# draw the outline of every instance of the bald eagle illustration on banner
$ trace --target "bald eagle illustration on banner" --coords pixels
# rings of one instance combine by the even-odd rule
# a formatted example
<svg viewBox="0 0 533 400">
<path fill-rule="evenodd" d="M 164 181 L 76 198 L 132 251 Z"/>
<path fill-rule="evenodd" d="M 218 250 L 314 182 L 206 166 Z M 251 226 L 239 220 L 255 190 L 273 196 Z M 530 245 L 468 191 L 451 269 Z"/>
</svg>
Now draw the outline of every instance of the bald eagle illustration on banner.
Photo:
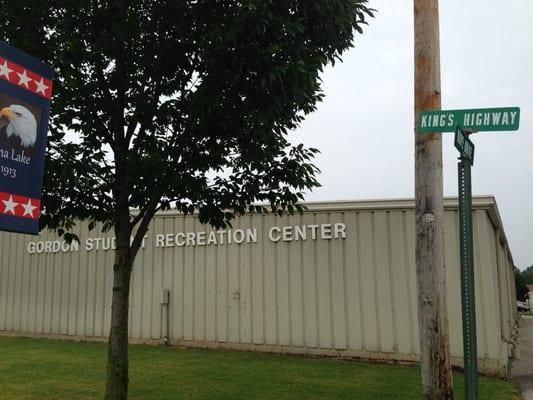
<svg viewBox="0 0 533 400">
<path fill-rule="evenodd" d="M 52 81 L 53 71 L 51 67 L 44 63 L 3 42 L 0 42 L 0 230 L 37 234 L 39 230 L 39 222 L 44 162 L 47 137 L 50 102 L 52 95 Z"/>
<path fill-rule="evenodd" d="M 8 107 L 0 108 L 0 116 L 6 118 L 8 122 L 6 130 L 6 134 L 8 138 L 13 136 L 20 139 L 20 144 L 25 148 L 31 147 L 35 144 L 37 132 L 37 125 L 36 118 L 30 110 L 24 106 L 19 104 L 13 104 Z"/>
<path fill-rule="evenodd" d="M 4 94 L 0 93 L 0 149 L 5 150 L 13 149 L 17 152 L 23 152 L 27 156 L 34 156 L 38 133 L 39 126 L 38 122 L 41 116 L 40 109 L 28 103 Z"/>
</svg>

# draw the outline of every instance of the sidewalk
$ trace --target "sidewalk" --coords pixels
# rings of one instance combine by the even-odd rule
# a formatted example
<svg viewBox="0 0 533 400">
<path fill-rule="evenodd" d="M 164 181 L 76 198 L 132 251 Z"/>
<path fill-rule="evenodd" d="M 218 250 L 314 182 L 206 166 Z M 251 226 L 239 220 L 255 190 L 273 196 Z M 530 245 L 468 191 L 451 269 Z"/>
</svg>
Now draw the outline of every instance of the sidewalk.
<svg viewBox="0 0 533 400">
<path fill-rule="evenodd" d="M 519 385 L 525 400 L 533 400 L 533 316 L 522 316 L 520 323 L 519 355 L 519 359 L 513 361 L 511 369 L 511 379 L 518 383 Z"/>
</svg>

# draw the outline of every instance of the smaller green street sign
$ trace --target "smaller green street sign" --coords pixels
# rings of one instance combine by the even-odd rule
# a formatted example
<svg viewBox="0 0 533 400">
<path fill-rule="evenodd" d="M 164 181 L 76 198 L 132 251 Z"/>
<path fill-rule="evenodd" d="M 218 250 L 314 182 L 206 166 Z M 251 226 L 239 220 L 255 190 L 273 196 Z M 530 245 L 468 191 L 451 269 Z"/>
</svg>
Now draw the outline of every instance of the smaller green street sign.
<svg viewBox="0 0 533 400">
<path fill-rule="evenodd" d="M 417 124 L 419 133 L 454 132 L 458 126 L 464 130 L 475 132 L 480 131 L 514 131 L 519 129 L 520 107 L 507 107 L 505 108 L 471 109 L 457 110 L 428 111 L 420 113 L 420 119 Z"/>
<path fill-rule="evenodd" d="M 455 134 L 455 139 L 454 144 L 457 149 L 460 153 L 463 158 L 470 160 L 471 164 L 473 164 L 474 156 L 474 145 L 472 141 L 468 137 L 462 129 L 456 129 Z"/>
</svg>

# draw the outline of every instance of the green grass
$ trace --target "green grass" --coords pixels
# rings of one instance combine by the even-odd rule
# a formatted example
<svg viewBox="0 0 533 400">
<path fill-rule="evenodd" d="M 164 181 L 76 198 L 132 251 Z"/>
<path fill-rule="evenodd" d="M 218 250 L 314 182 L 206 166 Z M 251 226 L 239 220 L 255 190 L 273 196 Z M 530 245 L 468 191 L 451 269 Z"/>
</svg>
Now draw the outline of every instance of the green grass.
<svg viewBox="0 0 533 400">
<path fill-rule="evenodd" d="M 420 399 L 420 375 L 418 367 L 371 364 L 362 362 L 245 352 L 155 347 L 130 345 L 130 399 L 173 399 L 389 399 Z M 103 397 L 106 355 L 106 345 L 99 343 L 81 343 L 40 339 L 0 337 L 0 399 L 70 399 L 98 399 Z M 480 399 L 501 400 L 520 400 L 516 386 L 500 379 L 481 377 L 480 382 Z M 454 380 L 457 399 L 463 398 L 463 376 L 455 373 Z"/>
</svg>

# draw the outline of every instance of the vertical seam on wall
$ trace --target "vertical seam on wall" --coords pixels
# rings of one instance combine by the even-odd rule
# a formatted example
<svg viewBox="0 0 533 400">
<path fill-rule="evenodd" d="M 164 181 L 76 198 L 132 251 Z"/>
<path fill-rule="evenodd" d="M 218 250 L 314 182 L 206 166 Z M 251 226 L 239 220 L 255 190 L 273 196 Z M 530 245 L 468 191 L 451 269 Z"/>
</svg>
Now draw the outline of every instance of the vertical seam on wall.
<svg viewBox="0 0 533 400">
<path fill-rule="evenodd" d="M 261 265 L 262 283 L 261 281 L 262 287 L 262 328 L 263 332 L 262 343 L 266 343 L 266 326 L 265 322 L 266 314 L 265 289 L 265 264 L 264 255 L 265 251 L 264 247 L 264 241 L 262 241 L 261 246 Z M 261 214 L 261 237 L 268 237 L 265 233 L 264 224 L 265 220 L 265 216 Z"/>
<path fill-rule="evenodd" d="M 361 338 L 361 350 L 363 350 L 367 347 L 365 330 L 364 325 L 364 308 L 363 304 L 362 279 L 361 251 L 360 228 L 360 213 L 356 211 L 355 215 L 356 237 L 356 245 L 357 251 L 356 255 L 357 267 L 358 298 L 360 319 L 359 318 L 360 326 L 357 328 L 360 330 Z"/>
<path fill-rule="evenodd" d="M 28 293 L 28 301 L 27 320 L 27 324 L 28 332 L 34 331 L 35 327 L 35 308 L 30 312 L 31 305 L 36 294 L 37 287 L 38 269 L 34 268 L 32 261 L 33 257 L 28 253 L 28 260 L 30 279 L 30 285 Z M 30 331 L 30 326 L 33 327 Z"/>
<path fill-rule="evenodd" d="M 105 324 L 106 296 L 107 298 L 108 292 L 106 289 L 106 285 L 107 265 L 106 259 L 107 251 L 103 249 L 103 244 L 105 236 L 102 241 L 102 249 L 101 249 L 103 261 L 102 270 L 102 288 L 103 296 L 102 294 L 101 321 L 101 332 L 100 336 L 105 336 L 106 327 Z"/>
<path fill-rule="evenodd" d="M 242 246 L 234 241 L 233 240 L 233 245 L 236 250 L 237 254 L 237 264 L 236 268 L 237 272 L 237 289 L 239 294 L 239 298 L 237 308 L 237 341 L 240 343 L 242 340 L 242 327 L 243 325 L 242 321 L 243 315 L 242 311 L 243 295 L 241 285 L 241 273 L 242 265 L 243 261 Z M 241 220 L 242 219 L 238 218 L 238 222 L 237 229 L 241 229 Z"/>
<path fill-rule="evenodd" d="M 213 294 L 214 302 L 214 335 L 215 341 L 219 341 L 218 332 L 218 325 L 219 321 L 218 314 L 219 305 L 218 298 L 218 275 L 219 271 L 218 252 L 218 244 L 213 248 L 214 266 L 214 296 Z M 212 229 L 213 233 L 214 231 L 216 236 L 216 230 Z"/>
<path fill-rule="evenodd" d="M 300 273 L 301 291 L 300 295 L 302 308 L 301 307 L 302 319 L 302 344 L 304 347 L 307 346 L 306 327 L 306 312 L 304 290 L 305 292 L 304 269 L 305 268 L 304 261 L 304 241 L 300 241 L 299 245 L 300 261 Z M 303 214 L 300 214 L 299 220 L 300 226 L 303 226 Z"/>
<path fill-rule="evenodd" d="M 38 333 L 38 307 L 39 301 L 38 303 L 39 295 L 39 277 L 41 274 L 40 261 L 40 257 L 33 257 L 33 256 L 29 259 L 34 261 L 32 262 L 30 261 L 30 267 L 33 264 L 33 268 L 36 272 L 35 283 L 35 289 L 33 293 L 33 305 L 34 309 L 33 316 L 33 330 Z"/>
<path fill-rule="evenodd" d="M 13 330 L 14 324 L 14 300 L 15 292 L 14 288 L 16 280 L 16 268 L 14 258 L 14 251 L 9 251 L 10 255 L 8 263 L 8 275 L 6 293 L 6 304 L 7 308 L 6 313 L 6 328 L 9 330 Z M 13 241 L 14 235 L 8 235 L 9 249 L 12 250 L 14 246 L 13 245 Z"/>
<path fill-rule="evenodd" d="M 501 278 L 503 283 L 501 289 L 507 291 L 509 287 L 505 265 L 503 261 L 502 253 L 502 249 L 500 245 L 500 230 L 498 229 L 495 236 L 496 256 L 496 260 L 498 269 L 498 273 Z M 509 308 L 507 304 L 501 309 L 501 313 L 500 317 L 502 321 L 501 326 L 501 332 L 502 338 L 506 337 L 505 333 L 508 327 L 509 329 L 509 337 L 506 339 L 510 339 L 511 335 L 511 330 L 512 328 L 510 324 L 511 318 L 509 312 Z M 500 301 L 505 298 L 506 304 L 508 300 L 506 296 L 501 296 Z"/>
<path fill-rule="evenodd" d="M 415 340 L 414 342 L 415 332 L 413 331 L 414 323 L 414 317 L 412 307 L 412 296 L 411 275 L 409 251 L 408 235 L 407 226 L 407 211 L 402 211 L 402 226 L 403 238 L 404 264 L 406 280 L 407 290 L 407 294 L 406 298 L 408 315 L 409 321 L 409 337 L 411 353 L 414 354 L 415 352 Z"/>
<path fill-rule="evenodd" d="M 192 331 L 192 340 L 196 340 L 197 334 L 196 330 L 197 310 L 197 305 L 195 300 L 196 296 L 196 282 L 197 276 L 196 271 L 197 253 L 196 241 L 193 246 L 191 246 L 192 258 L 191 262 L 192 276 L 191 296 L 192 306 L 192 325 L 191 323 Z M 196 217 L 193 217 L 193 223 L 191 231 L 196 232 L 197 221 Z"/>
<path fill-rule="evenodd" d="M 31 255 L 27 252 L 27 242 L 25 242 L 26 247 L 25 249 L 27 256 L 28 269 L 29 277 L 29 285 L 27 297 L 26 322 L 26 331 L 31 332 L 30 326 L 34 326 L 31 316 L 34 316 L 35 309 L 32 310 L 31 307 L 32 301 L 35 294 L 35 290 L 36 286 L 34 286 L 34 282 L 37 276 L 37 275 L 32 267 L 32 259 Z"/>
<path fill-rule="evenodd" d="M 349 341 L 349 321 L 350 321 L 348 309 L 348 298 L 347 282 L 346 265 L 347 255 L 346 242 L 345 238 L 338 238 L 334 240 L 340 240 L 341 249 L 342 257 L 342 264 L 343 296 L 344 318 L 344 323 L 345 347 L 346 349 L 350 348 Z M 341 216 L 341 220 L 346 230 L 346 213 L 342 211 Z"/>
<path fill-rule="evenodd" d="M 330 238 L 327 242 L 326 241 L 327 245 L 328 269 L 327 267 L 328 275 L 329 315 L 329 323 L 331 339 L 331 347 L 335 349 L 338 345 L 336 338 L 336 334 L 334 312 L 334 298 L 332 284 L 333 284 L 332 273 L 332 240 Z M 331 225 L 331 213 L 327 212 L 326 215 L 326 222 Z"/>
<path fill-rule="evenodd" d="M 391 223 L 391 212 L 387 211 L 386 215 L 387 231 L 387 239 L 388 249 L 387 253 L 388 261 L 390 295 L 390 305 L 392 314 L 391 318 L 392 326 L 393 351 L 398 352 L 399 345 L 398 344 L 398 316 L 396 312 L 396 308 L 397 288 L 394 281 L 393 271 L 394 265 L 392 255 L 392 246 Z"/>
<path fill-rule="evenodd" d="M 184 283 L 186 265 L 185 264 L 185 256 L 186 250 L 184 245 L 181 254 L 181 293 L 180 297 L 181 315 L 181 337 L 184 341 L 185 337 L 185 281 Z M 185 217 L 181 217 L 181 232 L 185 234 Z"/>
<path fill-rule="evenodd" d="M 18 287 L 17 286 L 19 281 L 18 276 L 20 272 L 19 266 L 19 262 L 18 257 L 14 257 L 14 260 L 12 264 L 12 268 L 14 272 L 14 278 L 13 283 L 11 287 L 13 294 L 12 293 L 11 310 L 12 308 L 11 317 L 11 322 L 12 330 L 17 330 L 17 326 L 16 322 L 18 314 L 16 310 L 16 306 L 18 301 L 19 295 Z M 15 250 L 14 254 L 18 254 L 18 240 L 13 236 L 11 248 Z"/>
<path fill-rule="evenodd" d="M 153 220 L 151 224 L 155 225 L 158 221 L 161 229 L 153 228 L 153 244 L 151 245 L 153 250 L 153 268 L 156 268 L 155 262 L 157 259 L 155 254 L 159 252 L 162 254 L 159 258 L 160 278 L 158 282 L 153 281 L 157 284 L 159 294 L 158 294 L 156 302 L 152 306 L 157 308 L 155 315 L 159 315 L 158 327 L 159 335 L 158 339 L 161 340 L 166 336 L 166 326 L 168 322 L 165 318 L 166 310 L 167 305 L 163 305 L 164 298 L 164 294 L 165 256 L 163 249 L 165 248 L 165 243 L 163 238 L 163 245 L 159 247 L 157 245 L 157 236 L 156 232 L 164 232 L 159 234 L 165 235 L 166 230 L 165 227 L 165 222 L 166 218 L 164 215 L 159 221 Z"/>
<path fill-rule="evenodd" d="M 74 311 L 75 314 L 74 333 L 79 336 L 78 323 L 78 314 L 80 299 L 81 267 L 81 254 L 82 252 L 81 239 L 79 245 L 78 243 L 79 249 L 74 258 L 78 261 L 76 261 L 77 268 L 76 281 L 77 281 L 76 286 L 77 290 L 76 291 L 76 305 Z M 81 238 L 81 225 L 80 223 L 77 230 L 78 238 Z"/>
<path fill-rule="evenodd" d="M 275 330 L 276 334 L 275 341 L 276 345 L 280 345 L 279 339 L 280 335 L 279 330 L 279 310 L 278 287 L 278 269 L 279 265 L 278 260 L 278 251 L 279 241 L 274 244 L 274 285 L 275 311 L 275 318 L 276 328 Z M 279 217 L 275 216 L 276 220 Z"/>
<path fill-rule="evenodd" d="M 505 279 L 502 268 L 500 254 L 499 238 L 500 232 L 499 228 L 495 230 L 494 239 L 494 243 L 496 254 L 496 262 L 497 274 L 498 278 L 496 283 L 498 287 L 499 295 L 500 299 L 499 304 L 500 333 L 501 338 L 505 338 L 505 329 L 506 323 L 504 301 L 504 296 L 502 296 L 503 289 L 502 285 L 506 284 L 505 283 Z"/>
<path fill-rule="evenodd" d="M 98 252 L 99 251 L 95 250 L 95 264 L 94 285 L 94 291 L 93 312 L 93 320 L 92 324 L 93 328 L 93 336 L 98 336 L 96 330 L 96 310 L 98 291 L 97 292 L 98 283 L 98 279 L 97 281 L 98 276 L 99 264 Z M 98 230 L 97 237 L 101 237 L 101 232 L 98 226 Z"/>
<path fill-rule="evenodd" d="M 7 306 L 6 302 L 2 300 L 4 296 L 5 291 L 4 286 L 5 279 L 1 279 L 0 282 L 0 330 L 5 330 L 6 328 Z M 6 235 L 2 232 L 0 235 L 0 254 L 5 255 L 4 248 L 4 242 L 6 239 Z M 4 259 L 0 264 L 0 278 L 5 276 L 8 263 L 7 264 Z"/>
<path fill-rule="evenodd" d="M 0 316 L 1 318 L 0 325 L 3 330 L 7 330 L 7 313 L 8 309 L 7 300 L 7 290 L 9 282 L 8 280 L 9 274 L 10 264 L 3 259 L 1 265 L 0 269 L 2 272 L 2 276 L 7 278 L 0 280 L 0 307 L 2 307 L 3 312 Z M 8 238 L 8 234 L 2 232 L 2 240 L 0 240 L 1 250 L 0 254 L 5 255 L 6 251 L 5 247 L 5 243 Z"/>
<path fill-rule="evenodd" d="M 5 288 L 2 292 L 2 296 L 4 299 L 3 303 L 5 307 L 4 322 L 4 326 L 6 330 L 9 330 L 8 322 L 9 304 L 9 289 L 11 269 L 12 269 L 11 265 L 11 261 L 8 256 L 7 262 L 2 263 L 6 265 L 5 267 L 6 275 L 5 284 Z M 9 248 L 10 234 L 4 234 L 3 244 L 7 243 L 7 248 L 3 248 L 2 254 L 5 254 Z M 44 320 L 44 314 L 43 316 L 43 322 Z"/>
<path fill-rule="evenodd" d="M 287 289 L 288 295 L 287 299 L 288 303 L 288 323 L 289 339 L 289 343 L 291 346 L 293 342 L 292 315 L 292 311 L 293 306 L 292 301 L 292 290 L 291 267 L 291 251 L 292 245 L 291 241 L 284 244 L 286 249 L 287 263 Z M 286 218 L 286 226 L 290 226 L 290 219 L 288 215 Z"/>
<path fill-rule="evenodd" d="M 22 297 L 23 291 L 22 289 L 24 285 L 24 271 L 25 269 L 23 260 L 24 256 L 24 251 L 20 249 L 23 247 L 21 242 L 21 238 L 17 237 L 17 250 L 18 254 L 22 255 L 22 257 L 17 257 L 19 264 L 18 268 L 20 271 L 20 288 L 18 288 L 18 302 L 19 304 L 18 311 L 19 309 L 17 318 L 18 320 L 17 326 L 18 326 L 17 330 L 20 331 L 22 330 Z"/>
<path fill-rule="evenodd" d="M 382 340 L 381 333 L 380 314 L 380 310 L 378 294 L 377 275 L 377 268 L 380 268 L 377 264 L 376 234 L 375 219 L 375 212 L 371 210 L 371 231 L 372 253 L 373 284 L 374 290 L 373 297 L 374 297 L 373 301 L 375 308 L 375 317 L 377 336 L 377 345 L 378 351 L 382 351 Z"/>
<path fill-rule="evenodd" d="M 13 331 L 16 327 L 16 314 L 15 307 L 18 295 L 17 285 L 19 268 L 18 267 L 18 262 L 17 257 L 13 256 L 14 260 L 11 264 L 11 268 L 13 269 L 13 284 L 9 286 L 12 291 L 11 302 L 11 325 Z M 12 236 L 11 243 L 11 249 L 15 249 L 15 255 L 18 250 L 17 241 L 13 234 Z"/>
<path fill-rule="evenodd" d="M 201 251 L 203 260 L 202 264 L 203 272 L 203 295 L 204 299 L 203 306 L 203 337 L 205 341 L 207 338 L 207 316 L 208 300 L 207 275 L 208 271 L 207 266 L 207 250 Z M 208 247 L 202 247 L 206 249 Z"/>
<path fill-rule="evenodd" d="M 150 339 L 154 339 L 155 336 L 154 332 L 155 328 L 154 319 L 154 314 L 153 310 L 154 306 L 154 301 L 156 298 L 156 286 L 155 278 L 156 268 L 161 268 L 161 265 L 155 265 L 155 248 L 153 244 L 149 246 L 149 255 L 148 250 L 144 249 L 144 252 L 150 260 L 151 267 L 150 272 L 151 277 L 150 294 L 151 302 L 149 310 L 150 310 L 150 333 L 149 335 Z M 161 315 L 161 308 L 159 300 L 159 312 Z M 153 220 L 152 226 L 153 228 L 156 222 Z M 161 320 L 159 325 L 161 328 Z M 143 267 L 146 265 L 144 263 Z"/>
<path fill-rule="evenodd" d="M 474 249 L 474 282 L 478 281 L 478 286 L 476 291 L 479 291 L 476 301 L 476 308 L 475 312 L 477 316 L 479 311 L 482 326 L 483 348 L 483 358 L 487 355 L 488 338 L 487 337 L 487 325 L 485 308 L 482 302 L 480 302 L 483 298 L 485 293 L 482 275 L 478 273 L 482 268 L 481 264 L 480 241 L 479 235 L 478 212 L 477 210 L 473 212 L 473 223 Z M 479 331 L 480 327 L 478 326 L 476 330 L 479 338 Z M 478 353 L 477 357 L 479 358 L 479 342 L 478 345 Z"/>
<path fill-rule="evenodd" d="M 53 310 L 54 306 L 55 282 L 55 267 L 56 267 L 51 253 L 47 254 L 47 259 L 48 263 L 46 264 L 53 264 L 49 266 L 52 268 L 51 279 L 51 286 L 50 295 L 49 297 L 50 299 L 49 320 L 49 333 L 53 333 Z M 94 328 L 94 312 L 93 314 L 93 330 Z M 93 302 L 94 306 L 95 302 Z M 94 337 L 94 332 L 93 335 Z"/>
<path fill-rule="evenodd" d="M 45 274 L 45 263 L 46 259 L 45 257 L 43 263 L 43 258 L 39 257 L 37 262 L 38 268 L 37 293 L 35 300 L 35 327 L 37 332 L 43 332 L 44 328 L 43 322 L 44 318 L 44 297 L 42 302 L 40 299 L 43 295 L 39 292 L 44 292 L 44 287 L 46 283 Z M 85 312 L 83 316 L 83 321 L 84 325 L 83 330 L 85 333 Z M 86 279 L 85 282 L 86 285 Z"/>
<path fill-rule="evenodd" d="M 497 236 L 497 230 L 489 228 L 485 230 L 485 235 L 487 242 L 488 252 L 487 256 L 491 265 L 489 278 L 491 279 L 491 285 L 495 294 L 493 297 L 496 301 L 495 305 L 497 308 L 494 315 L 495 322 L 499 329 L 500 334 L 497 340 L 501 343 L 500 339 L 503 337 L 502 314 L 502 303 L 500 285 L 500 273 L 498 265 L 497 246 L 494 246 L 494 241 Z M 489 219 L 489 215 L 485 215 L 487 219 Z M 490 224 L 490 221 L 488 221 L 487 228 Z M 498 352 L 501 353 L 501 347 Z M 496 268 L 492 268 L 493 265 Z"/>
<path fill-rule="evenodd" d="M 27 250 L 27 242 L 25 242 L 26 247 L 25 248 L 26 258 L 28 266 L 28 276 L 29 284 L 26 302 L 27 308 L 25 312 L 26 316 L 26 332 L 31 332 L 30 327 L 32 323 L 30 316 L 34 314 L 31 310 L 30 303 L 31 305 L 32 295 L 35 293 L 32 289 L 34 280 L 36 276 L 32 268 L 31 257 Z"/>
<path fill-rule="evenodd" d="M 48 278 L 49 274 L 48 273 L 48 258 L 45 253 L 44 259 L 42 264 L 43 276 L 42 293 L 41 310 L 42 319 L 41 322 L 41 333 L 44 333 L 46 328 L 45 329 L 46 320 L 45 315 L 46 317 L 46 307 L 47 297 L 46 297 Z M 7 289 L 6 291 L 6 297 L 7 295 Z"/>
<path fill-rule="evenodd" d="M 177 331 L 175 328 L 175 322 L 177 322 L 174 307 L 179 299 L 176 295 L 175 279 L 176 259 L 175 261 L 176 246 L 174 242 L 174 244 L 170 256 L 170 262 L 171 290 L 169 302 L 169 310 L 167 311 L 169 315 L 168 322 L 169 326 L 168 327 L 169 341 L 171 338 L 177 340 Z M 174 241 L 175 241 L 175 236 L 177 232 L 176 227 L 176 223 L 177 219 L 173 219 L 171 226 L 173 227 L 174 237 Z"/>
<path fill-rule="evenodd" d="M 11 256 L 13 252 L 9 250 L 13 249 L 12 248 L 11 241 L 11 234 L 6 234 L 4 240 L 8 242 L 8 249 L 8 253 L 7 262 L 3 261 L 6 264 L 7 274 L 5 281 L 6 282 L 5 293 L 5 302 L 3 303 L 5 307 L 5 329 L 9 331 L 9 330 L 13 330 L 9 323 L 9 314 L 13 312 L 13 306 L 10 300 L 10 289 L 13 285 L 11 283 L 11 277 L 13 269 L 13 264 Z"/>
<path fill-rule="evenodd" d="M 93 295 L 92 309 L 93 309 L 92 317 L 92 321 L 91 323 L 93 332 L 91 336 L 97 336 L 96 327 L 96 309 L 97 299 L 98 273 L 99 263 L 98 256 L 98 252 L 94 247 L 94 266 L 93 281 L 94 285 L 92 289 Z M 95 235 L 100 238 L 99 232 Z"/>
<path fill-rule="evenodd" d="M 11 314 L 12 318 L 12 326 L 13 330 L 16 330 L 16 321 L 17 317 L 15 309 L 15 306 L 17 302 L 19 297 L 18 282 L 20 280 L 18 276 L 20 271 L 19 258 L 14 256 L 15 260 L 12 264 L 12 268 L 14 269 L 14 279 L 12 287 L 13 292 L 12 301 L 12 306 L 13 310 Z M 13 237 L 11 241 L 14 241 L 14 245 L 12 244 L 11 248 L 15 249 L 15 254 L 19 253 L 18 252 L 18 241 L 15 235 L 10 235 Z"/>
<path fill-rule="evenodd" d="M 33 276 L 32 271 L 30 265 L 30 258 L 28 253 L 25 239 L 21 238 L 22 243 L 23 265 L 27 273 L 26 274 L 27 278 L 25 282 L 27 287 L 26 291 L 23 290 L 24 298 L 24 307 L 20 309 L 23 314 L 21 322 L 21 330 L 28 333 L 30 308 L 29 306 L 31 289 L 31 284 Z"/>
<path fill-rule="evenodd" d="M 67 294 L 66 309 L 66 322 L 64 334 L 69 335 L 70 311 L 70 304 L 72 304 L 71 293 L 72 283 L 71 285 L 72 273 L 72 260 L 73 256 L 69 249 L 66 257 L 65 258 L 67 261 L 67 265 L 66 267 L 68 272 L 67 276 L 68 276 L 67 282 L 68 282 Z M 105 296 L 104 298 L 104 311 L 105 309 Z M 104 292 L 108 292 L 106 291 L 104 285 Z M 62 267 L 65 268 L 65 266 Z"/>
<path fill-rule="evenodd" d="M 42 257 L 34 257 L 35 261 L 35 269 L 37 272 L 35 282 L 35 297 L 33 302 L 34 304 L 34 310 L 33 317 L 34 319 L 33 324 L 33 328 L 35 332 L 39 332 L 39 328 L 38 324 L 39 320 L 39 308 L 40 304 L 39 299 L 39 295 L 40 283 L 41 279 L 39 279 L 42 274 Z M 41 316 L 42 318 L 42 313 Z"/>
<path fill-rule="evenodd" d="M 26 266 L 27 263 L 24 262 L 25 254 L 23 247 L 22 238 L 17 237 L 18 252 L 21 256 L 19 258 L 20 262 L 21 278 L 21 282 L 19 292 L 19 304 L 18 327 L 18 331 L 23 331 L 22 324 L 23 312 L 23 289 L 26 285 L 24 284 L 25 280 L 24 281 Z"/>
<path fill-rule="evenodd" d="M 313 260 L 315 279 L 314 278 L 315 288 L 315 293 L 316 321 L 317 347 L 320 348 L 322 347 L 320 331 L 320 312 L 318 290 L 318 276 L 317 253 L 317 246 L 314 244 L 313 249 L 314 255 Z M 313 225 L 316 225 L 316 213 L 313 213 Z"/>
<path fill-rule="evenodd" d="M 53 275 L 53 279 L 54 289 L 52 292 L 52 307 L 51 314 L 52 312 L 51 325 L 51 333 L 59 333 L 60 329 L 61 317 L 62 289 L 62 261 L 55 253 L 51 253 L 51 257 L 53 264 L 54 271 Z M 56 294 L 58 298 L 58 304 L 56 304 Z M 56 279 L 58 284 L 56 286 Z"/>
<path fill-rule="evenodd" d="M 89 279 L 89 260 L 90 256 L 88 251 L 87 254 L 85 258 L 85 265 L 86 263 L 85 272 L 85 291 L 84 289 L 85 298 L 83 312 L 83 331 L 87 333 L 88 333 L 87 326 L 87 317 L 88 319 L 87 313 L 88 303 Z"/>
<path fill-rule="evenodd" d="M 254 343 L 254 293 L 253 278 L 254 274 L 253 261 L 253 247 L 258 245 L 252 241 L 248 243 L 248 236 L 247 231 L 245 232 L 246 238 L 246 243 L 250 244 L 247 246 L 249 258 L 248 260 L 249 282 L 249 305 L 248 309 L 249 321 L 249 343 Z M 248 219 L 247 229 L 253 229 L 253 217 L 251 213 Z"/>
<path fill-rule="evenodd" d="M 229 289 L 229 246 L 226 239 L 225 245 L 224 243 L 225 250 L 226 266 L 225 270 L 226 280 L 225 278 L 226 286 L 224 295 L 226 300 L 225 309 L 226 318 L 225 319 L 225 329 L 226 327 L 225 338 L 226 342 L 230 342 L 229 333 L 230 322 L 229 319 L 229 309 L 228 304 L 231 304 L 229 297 L 230 296 Z"/>
<path fill-rule="evenodd" d="M 30 257 L 27 251 L 27 246 L 25 238 L 21 238 L 22 241 L 23 263 L 27 272 L 27 289 L 25 293 L 25 299 L 24 304 L 25 306 L 22 311 L 23 315 L 21 322 L 21 330 L 24 332 L 29 332 L 30 310 L 30 296 L 33 278 L 30 262 Z"/>
<path fill-rule="evenodd" d="M 160 336 L 165 337 L 170 341 L 171 335 L 171 315 L 170 311 L 171 301 L 174 292 L 171 290 L 172 280 L 170 280 L 171 286 L 164 284 L 169 281 L 168 276 L 166 280 L 165 277 L 168 268 L 167 267 L 172 256 L 172 252 L 166 252 L 163 250 L 167 247 L 162 246 L 160 251 L 161 255 L 161 267 L 162 269 L 160 287 L 160 295 L 162 300 L 169 301 L 162 307 L 160 303 L 159 306 L 160 314 L 161 318 L 160 322 L 161 332 Z M 168 217 L 163 217 L 162 221 L 163 230 L 165 237 L 166 242 L 167 227 Z M 164 299 L 164 290 L 169 290 L 169 294 L 168 299 Z M 154 247 L 154 252 L 157 250 Z"/>
</svg>

